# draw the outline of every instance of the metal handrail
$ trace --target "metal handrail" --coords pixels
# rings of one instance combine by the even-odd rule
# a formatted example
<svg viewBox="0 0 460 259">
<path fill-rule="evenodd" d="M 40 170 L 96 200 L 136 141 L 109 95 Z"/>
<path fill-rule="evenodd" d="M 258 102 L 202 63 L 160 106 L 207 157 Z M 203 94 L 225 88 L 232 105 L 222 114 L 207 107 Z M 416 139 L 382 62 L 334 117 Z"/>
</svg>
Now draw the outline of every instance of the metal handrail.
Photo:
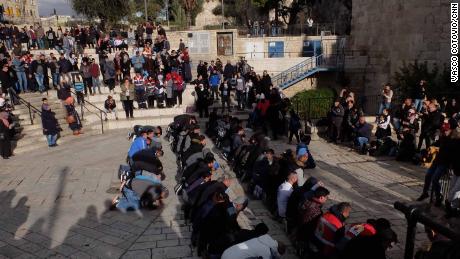
<svg viewBox="0 0 460 259">
<path fill-rule="evenodd" d="M 104 113 L 107 118 L 107 113 L 103 110 L 98 107 L 92 103 L 88 101 L 83 98 L 81 105 L 80 104 L 81 110 L 81 118 L 83 121 L 84 117 L 84 112 L 83 108 L 84 108 L 89 112 L 95 114 L 100 118 L 101 127 L 102 135 L 104 132 L 104 125 L 103 120 L 104 122 L 103 115 Z M 86 104 L 88 104 L 99 111 L 99 113 L 91 111 L 87 106 L 86 108 Z M 71 89 L 70 88 L 70 92 L 76 96 L 77 95 L 76 91 L 74 91 Z"/>
<path fill-rule="evenodd" d="M 32 104 L 23 98 L 19 96 L 16 92 L 12 91 L 9 91 L 10 95 L 13 95 L 17 100 L 28 108 L 29 113 L 29 117 L 32 125 L 34 124 L 34 120 L 35 116 L 36 112 L 41 118 L 42 114 L 41 110 L 32 105 Z"/>
<path fill-rule="evenodd" d="M 448 238 L 456 242 L 460 242 L 460 234 L 453 231 L 449 228 L 444 225 L 433 220 L 430 216 L 425 214 L 421 209 L 414 206 L 409 206 L 403 203 L 399 202 L 394 202 L 394 208 L 404 213 L 407 220 L 407 229 L 404 256 L 405 259 L 413 259 L 414 249 L 415 245 L 414 244 L 416 232 L 416 226 L 418 222 L 419 222 L 428 227 Z"/>
<path fill-rule="evenodd" d="M 321 60 L 323 59 L 323 54 L 320 54 L 320 55 L 313 57 L 308 58 L 305 60 L 282 72 L 272 78 L 272 82 L 273 82 L 278 86 L 288 81 L 288 77 L 291 80 L 295 78 L 297 78 L 303 75 L 304 73 L 309 71 L 321 65 L 322 64 Z"/>
</svg>

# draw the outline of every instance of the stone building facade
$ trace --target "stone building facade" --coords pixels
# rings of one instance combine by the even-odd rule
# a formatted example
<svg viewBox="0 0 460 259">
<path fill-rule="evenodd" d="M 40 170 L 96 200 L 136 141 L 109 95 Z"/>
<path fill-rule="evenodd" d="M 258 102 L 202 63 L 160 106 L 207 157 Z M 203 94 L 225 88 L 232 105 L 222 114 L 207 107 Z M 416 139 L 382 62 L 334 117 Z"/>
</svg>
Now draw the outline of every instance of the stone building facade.
<svg viewBox="0 0 460 259">
<path fill-rule="evenodd" d="M 427 62 L 431 65 L 436 64 L 440 65 L 449 64 L 450 56 L 450 0 L 378 0 L 374 1 L 364 0 L 353 0 L 353 7 L 351 36 L 348 42 L 345 68 L 348 76 L 350 76 L 352 89 L 367 95 L 373 95 L 379 93 L 383 83 L 393 81 L 394 73 L 400 69 L 404 62 L 410 63 L 416 60 L 420 62 Z"/>
<path fill-rule="evenodd" d="M 0 0 L 0 6 L 3 6 L 3 19 L 9 22 L 17 24 L 29 24 L 40 21 L 38 9 L 38 0 Z"/>
</svg>

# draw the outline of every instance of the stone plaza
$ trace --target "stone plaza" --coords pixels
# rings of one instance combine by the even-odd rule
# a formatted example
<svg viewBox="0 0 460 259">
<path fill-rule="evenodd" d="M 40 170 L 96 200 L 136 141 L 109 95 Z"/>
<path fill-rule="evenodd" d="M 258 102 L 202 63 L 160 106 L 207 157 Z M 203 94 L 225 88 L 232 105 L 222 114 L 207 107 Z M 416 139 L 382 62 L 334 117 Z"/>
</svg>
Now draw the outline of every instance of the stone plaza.
<svg viewBox="0 0 460 259">
<path fill-rule="evenodd" d="M 116 175 L 119 165 L 124 163 L 129 143 L 125 130 L 117 130 L 102 135 L 76 138 L 55 149 L 42 149 L 18 155 L 1 165 L 0 192 L 2 207 L 0 226 L 0 257 L 5 258 L 191 258 L 197 255 L 190 243 L 191 226 L 184 221 L 181 204 L 172 190 L 175 184 L 176 164 L 175 157 L 164 140 L 165 155 L 162 159 L 166 176 L 165 184 L 172 192 L 161 210 L 143 211 L 141 216 L 133 212 L 124 214 L 117 211 L 108 211 L 108 206 L 118 191 L 120 183 Z M 397 162 L 391 159 L 362 156 L 342 146 L 331 145 L 322 140 L 314 140 L 309 147 L 318 164 L 316 169 L 306 170 L 306 174 L 319 178 L 331 191 L 330 200 L 325 208 L 338 201 L 348 201 L 352 203 L 353 209 L 348 223 L 363 222 L 369 218 L 385 217 L 391 221 L 400 241 L 388 254 L 393 258 L 403 258 L 406 223 L 404 215 L 393 208 L 394 201 L 412 202 L 420 193 L 424 175 L 423 168 Z M 260 222 L 266 223 L 275 239 L 290 244 L 282 224 L 277 222 L 261 202 L 251 200 L 248 207 L 239 217 L 240 226 L 250 228 Z M 288 148 L 295 148 L 280 141 L 271 141 L 271 145 L 278 155 Z M 242 194 L 244 189 L 238 182 L 232 186 L 230 197 Z M 421 246 L 424 241 L 423 228 L 419 226 L 416 245 Z M 294 249 L 289 245 L 288 254 L 283 258 L 296 258 Z M 229 170 L 224 161 L 219 161 L 223 166 L 223 170 Z"/>
</svg>

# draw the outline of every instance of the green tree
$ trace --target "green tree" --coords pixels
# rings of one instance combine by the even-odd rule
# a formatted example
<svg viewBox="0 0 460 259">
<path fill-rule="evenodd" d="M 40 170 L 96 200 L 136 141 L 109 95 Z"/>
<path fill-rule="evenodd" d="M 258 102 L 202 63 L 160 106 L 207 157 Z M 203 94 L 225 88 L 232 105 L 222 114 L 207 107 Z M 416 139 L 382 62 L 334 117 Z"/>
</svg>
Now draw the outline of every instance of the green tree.
<svg viewBox="0 0 460 259">
<path fill-rule="evenodd" d="M 112 24 L 116 23 L 123 18 L 130 14 L 130 10 L 129 1 L 123 0 L 69 0 L 72 6 L 73 10 L 77 13 L 85 16 L 91 19 L 98 18 L 101 20 L 101 29 L 105 29 L 106 22 Z"/>
<path fill-rule="evenodd" d="M 138 23 L 144 21 L 145 21 L 145 10 L 144 1 L 142 0 L 130 0 L 129 3 L 129 21 L 133 23 Z M 158 13 L 162 8 L 164 4 L 164 2 L 160 0 L 148 0 L 147 3 L 147 15 L 154 20 L 155 20 L 156 16 Z M 137 16 L 138 11 L 144 14 L 140 17 Z"/>
<path fill-rule="evenodd" d="M 417 61 L 411 63 L 403 63 L 403 66 L 393 75 L 396 82 L 396 89 L 404 96 L 411 96 L 415 87 L 419 85 L 420 80 L 424 80 L 427 81 L 427 87 L 426 92 L 428 97 L 433 98 L 438 98 L 460 92 L 450 82 L 450 75 L 449 68 L 444 64 L 442 69 L 436 64 L 429 66 L 427 62 L 421 63 Z"/>
</svg>

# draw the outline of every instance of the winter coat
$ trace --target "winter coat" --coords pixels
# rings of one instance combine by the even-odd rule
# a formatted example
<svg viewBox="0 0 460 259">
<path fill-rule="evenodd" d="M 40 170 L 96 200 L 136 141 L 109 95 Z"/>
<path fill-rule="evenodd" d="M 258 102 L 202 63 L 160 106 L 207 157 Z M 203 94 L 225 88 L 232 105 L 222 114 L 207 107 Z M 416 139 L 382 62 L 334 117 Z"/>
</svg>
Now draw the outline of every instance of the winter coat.
<svg viewBox="0 0 460 259">
<path fill-rule="evenodd" d="M 338 106 L 333 106 L 331 109 L 331 121 L 336 127 L 340 127 L 342 123 L 345 111 L 344 110 L 343 106 L 339 104 Z"/>
<path fill-rule="evenodd" d="M 42 117 L 41 115 L 43 130 L 43 134 L 46 135 L 55 135 L 59 133 L 60 129 L 59 124 L 56 118 L 55 117 L 55 113 L 49 110 L 42 110 Z"/>
<path fill-rule="evenodd" d="M 122 84 L 121 87 L 120 100 L 122 101 L 126 101 L 127 99 L 128 101 L 128 96 L 130 101 L 131 100 L 134 100 L 135 95 L 135 91 L 134 86 L 133 84 L 129 84 L 128 89 L 125 84 Z M 128 95 L 127 97 L 126 93 L 127 89 L 129 93 L 129 96 Z"/>
</svg>

